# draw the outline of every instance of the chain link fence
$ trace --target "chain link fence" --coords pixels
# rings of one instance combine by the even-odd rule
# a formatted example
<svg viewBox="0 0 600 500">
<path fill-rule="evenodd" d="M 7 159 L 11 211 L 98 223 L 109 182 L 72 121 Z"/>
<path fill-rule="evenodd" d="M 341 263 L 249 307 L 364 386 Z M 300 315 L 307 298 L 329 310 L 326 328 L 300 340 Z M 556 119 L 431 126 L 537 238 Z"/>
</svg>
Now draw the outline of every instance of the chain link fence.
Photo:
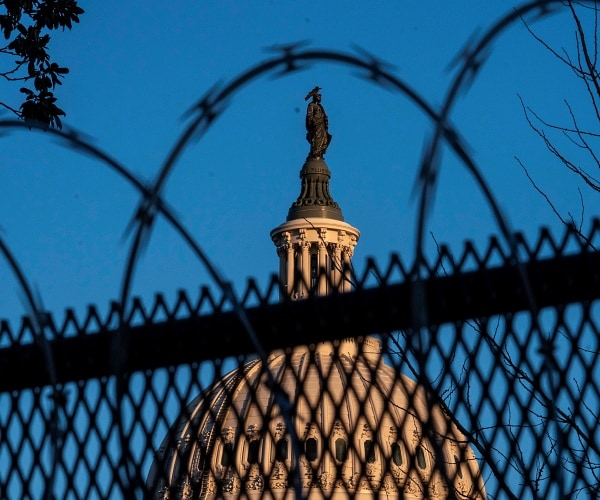
<svg viewBox="0 0 600 500">
<path fill-rule="evenodd" d="M 293 497 L 293 491 L 304 497 L 359 497 L 375 494 L 400 498 L 596 498 L 598 489 L 600 385 L 599 344 L 600 270 L 600 224 L 596 221 L 584 242 L 574 230 L 555 240 L 544 230 L 534 246 L 517 236 L 516 251 L 525 257 L 520 265 L 493 239 L 486 251 L 478 252 L 469 244 L 457 259 L 441 246 L 436 261 L 426 264 L 427 276 L 415 281 L 396 255 L 384 270 L 370 262 L 351 293 L 293 302 L 279 302 L 277 281 L 261 292 L 252 281 L 238 300 L 264 351 L 258 354 L 231 298 L 204 289 L 194 301 L 183 293 L 170 308 L 161 296 L 149 308 L 135 300 L 127 321 L 121 321 L 118 303 L 103 315 L 93 307 L 82 320 L 68 312 L 60 323 L 44 317 L 44 341 L 30 318 L 14 329 L 3 321 L 0 332 L 0 497 L 5 498 L 174 498 Z"/>
</svg>

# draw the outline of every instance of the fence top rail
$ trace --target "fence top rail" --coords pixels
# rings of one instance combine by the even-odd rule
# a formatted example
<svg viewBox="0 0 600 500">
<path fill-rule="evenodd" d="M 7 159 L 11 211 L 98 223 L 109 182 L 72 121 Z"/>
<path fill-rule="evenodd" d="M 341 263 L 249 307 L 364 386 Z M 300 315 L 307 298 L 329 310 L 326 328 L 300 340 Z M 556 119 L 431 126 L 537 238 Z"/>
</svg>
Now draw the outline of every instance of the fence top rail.
<svg viewBox="0 0 600 500">
<path fill-rule="evenodd" d="M 575 302 L 589 302 L 600 297 L 600 250 L 584 251 L 578 254 L 533 260 L 517 265 L 508 260 L 502 265 L 489 268 L 481 265 L 478 269 L 439 276 L 439 270 L 431 272 L 431 277 L 423 280 L 389 284 L 383 279 L 375 289 L 360 285 L 350 293 L 292 302 L 269 303 L 266 299 L 256 306 L 246 308 L 247 315 L 266 351 L 323 341 L 425 327 L 527 310 L 534 311 L 546 307 L 558 307 Z M 80 326 L 70 312 L 65 324 L 72 321 L 77 333 L 71 337 L 59 334 L 47 342 L 55 362 L 57 383 L 62 383 L 217 359 L 255 352 L 253 346 L 236 313 L 222 303 L 214 302 L 212 314 L 200 314 L 191 307 L 188 315 L 156 319 L 157 305 L 139 321 L 132 321 L 120 331 L 89 318 Z M 45 351 L 38 342 L 16 344 L 0 349 L 0 392 L 46 386 L 52 382 L 44 362 Z M 189 301 L 183 292 L 180 300 Z"/>
</svg>

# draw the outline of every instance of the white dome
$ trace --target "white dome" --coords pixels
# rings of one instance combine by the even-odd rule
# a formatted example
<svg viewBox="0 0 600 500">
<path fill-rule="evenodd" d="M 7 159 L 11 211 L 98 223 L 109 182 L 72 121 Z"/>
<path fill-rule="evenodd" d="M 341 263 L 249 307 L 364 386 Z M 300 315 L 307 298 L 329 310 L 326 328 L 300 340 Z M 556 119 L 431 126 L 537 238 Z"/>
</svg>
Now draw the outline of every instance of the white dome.
<svg viewBox="0 0 600 500">
<path fill-rule="evenodd" d="M 297 466 L 299 471 L 303 498 L 485 498 L 485 490 L 476 459 L 465 438 L 440 407 L 428 401 L 428 394 L 412 380 L 383 363 L 378 340 L 367 338 L 362 344 L 347 339 L 335 347 L 329 343 L 320 344 L 314 349 L 299 347 L 287 354 L 281 351 L 269 355 L 267 366 L 277 386 L 281 388 L 291 403 L 293 427 L 299 442 L 299 454 L 293 451 L 292 440 L 265 368 L 260 360 L 254 360 L 228 374 L 188 406 L 188 418 L 184 418 L 163 443 L 148 478 L 148 488 L 156 493 L 155 498 L 294 498 L 293 478 L 290 471 Z"/>
</svg>

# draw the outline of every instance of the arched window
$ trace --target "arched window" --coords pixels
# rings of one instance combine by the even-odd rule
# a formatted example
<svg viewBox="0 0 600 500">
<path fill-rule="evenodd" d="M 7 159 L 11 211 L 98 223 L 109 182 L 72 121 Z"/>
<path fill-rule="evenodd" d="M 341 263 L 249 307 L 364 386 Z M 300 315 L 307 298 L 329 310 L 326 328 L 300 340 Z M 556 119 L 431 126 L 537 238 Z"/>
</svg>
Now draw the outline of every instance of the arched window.
<svg viewBox="0 0 600 500">
<path fill-rule="evenodd" d="M 335 457 L 338 462 L 343 462 L 346 460 L 347 456 L 347 444 L 345 440 L 341 438 L 337 438 L 335 442 Z"/>
<path fill-rule="evenodd" d="M 221 459 L 221 466 L 226 467 L 230 467 L 233 463 L 233 444 L 231 443 L 224 443 L 223 445 Z"/>
<path fill-rule="evenodd" d="M 318 441 L 314 438 L 308 438 L 305 443 L 305 455 L 308 461 L 313 461 L 317 459 L 318 455 Z"/>
<path fill-rule="evenodd" d="M 248 463 L 253 464 L 259 463 L 260 442 L 259 438 L 255 440 L 250 442 L 248 448 Z"/>
<path fill-rule="evenodd" d="M 372 440 L 366 440 L 364 443 L 365 462 L 370 463 L 374 463 L 375 461 L 375 449 L 374 444 Z"/>
<path fill-rule="evenodd" d="M 392 461 L 394 465 L 398 466 L 402 465 L 402 455 L 400 446 L 398 443 L 394 442 L 391 447 L 392 453 Z"/>
<path fill-rule="evenodd" d="M 455 455 L 454 456 L 454 457 L 457 469 L 457 474 L 460 479 L 464 478 L 463 477 L 463 475 L 461 465 L 459 458 Z"/>
<path fill-rule="evenodd" d="M 283 439 L 278 440 L 275 447 L 275 459 L 279 461 L 283 461 L 287 460 L 288 456 L 288 442 L 286 439 L 282 438 Z"/>
<path fill-rule="evenodd" d="M 416 451 L 416 458 L 417 464 L 421 469 L 425 469 L 426 468 L 426 464 L 425 455 L 422 447 L 421 446 L 417 446 Z"/>
</svg>

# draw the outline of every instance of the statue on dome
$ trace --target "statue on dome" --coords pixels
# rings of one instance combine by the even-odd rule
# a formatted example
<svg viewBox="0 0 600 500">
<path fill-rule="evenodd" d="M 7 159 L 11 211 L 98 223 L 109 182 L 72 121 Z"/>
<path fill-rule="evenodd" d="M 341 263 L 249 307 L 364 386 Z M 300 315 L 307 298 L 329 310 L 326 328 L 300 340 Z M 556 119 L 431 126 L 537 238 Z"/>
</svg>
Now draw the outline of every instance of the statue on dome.
<svg viewBox="0 0 600 500">
<path fill-rule="evenodd" d="M 312 101 L 308 104 L 306 118 L 306 128 L 307 132 L 306 137 L 311 147 L 308 157 L 308 159 L 322 159 L 332 138 L 331 134 L 328 133 L 328 118 L 321 103 L 320 87 L 317 86 L 306 95 L 305 101 L 312 97 Z"/>
</svg>

